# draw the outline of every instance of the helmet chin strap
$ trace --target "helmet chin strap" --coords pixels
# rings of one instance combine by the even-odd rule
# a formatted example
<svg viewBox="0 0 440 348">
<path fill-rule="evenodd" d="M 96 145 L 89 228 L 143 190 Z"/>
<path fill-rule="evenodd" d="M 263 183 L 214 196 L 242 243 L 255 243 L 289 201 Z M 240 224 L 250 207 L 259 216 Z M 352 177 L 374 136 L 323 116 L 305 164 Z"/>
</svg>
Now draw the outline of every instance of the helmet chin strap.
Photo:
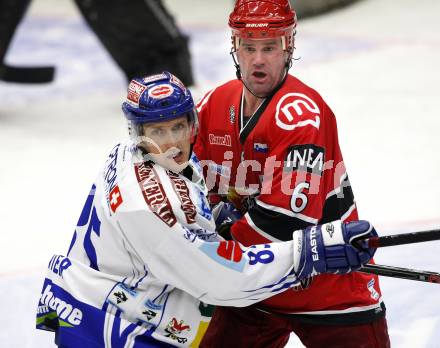
<svg viewBox="0 0 440 348">
<path fill-rule="evenodd" d="M 287 76 L 288 70 L 291 68 L 292 64 L 292 54 L 289 54 L 288 58 L 285 63 L 285 68 L 282 74 L 283 75 L 281 79 L 279 84 L 274 88 L 272 90 L 268 95 L 261 96 L 256 94 L 250 89 L 242 78 L 241 70 L 237 60 L 234 54 L 236 54 L 235 53 L 234 49 L 231 49 L 230 54 L 233 60 L 234 65 L 236 69 L 236 75 L 237 79 L 241 81 L 244 86 L 251 94 L 257 98 L 261 99 L 265 99 L 267 97 L 273 93 L 271 92 L 278 90 L 279 88 L 284 82 Z"/>
<path fill-rule="evenodd" d="M 175 161 L 173 157 L 175 153 L 181 151 L 177 147 L 173 147 L 164 152 L 160 148 L 152 139 L 146 136 L 139 136 L 137 139 L 137 147 L 142 152 L 142 161 L 151 161 L 159 165 L 168 170 L 178 173 L 182 172 L 188 165 L 191 158 L 192 151 L 194 143 L 195 142 L 191 142 L 189 155 L 185 162 L 180 164 Z M 145 144 L 148 143 L 155 147 L 158 153 L 152 153 L 147 150 L 143 144 Z M 195 141 L 195 135 L 194 138 Z"/>
<path fill-rule="evenodd" d="M 157 154 L 151 153 L 147 153 L 145 157 L 146 160 L 150 160 L 161 166 L 166 169 L 169 170 L 173 171 L 175 173 L 179 173 L 185 169 L 188 165 L 189 158 L 187 161 L 186 161 L 180 164 L 175 161 L 172 156 L 173 152 L 178 151 L 179 150 L 175 148 L 173 148 L 168 151 L 164 153 Z"/>
</svg>

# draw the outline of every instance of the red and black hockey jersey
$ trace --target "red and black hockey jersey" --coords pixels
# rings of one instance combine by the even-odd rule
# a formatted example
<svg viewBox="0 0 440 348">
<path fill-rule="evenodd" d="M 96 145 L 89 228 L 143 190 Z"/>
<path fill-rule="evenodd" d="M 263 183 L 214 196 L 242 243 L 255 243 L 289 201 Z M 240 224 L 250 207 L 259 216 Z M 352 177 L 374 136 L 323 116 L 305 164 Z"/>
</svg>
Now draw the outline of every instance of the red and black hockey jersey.
<svg viewBox="0 0 440 348">
<path fill-rule="evenodd" d="M 339 219 L 349 221 L 358 218 L 356 206 L 338 142 L 336 118 L 319 93 L 289 74 L 281 87 L 271 97 L 267 98 L 243 128 L 242 102 L 243 86 L 240 80 L 233 80 L 207 93 L 198 103 L 200 126 L 198 137 L 194 149 L 204 168 L 207 184 L 213 194 L 228 195 L 230 200 L 241 202 L 243 196 L 251 195 L 255 196 L 242 219 L 235 223 L 231 230 L 233 237 L 245 245 L 290 240 L 294 230 Z M 288 313 L 339 314 L 357 312 L 380 312 L 381 295 L 377 276 L 355 272 L 347 275 L 319 275 L 304 289 L 289 290 L 264 301 L 261 305 L 269 310 Z"/>
</svg>

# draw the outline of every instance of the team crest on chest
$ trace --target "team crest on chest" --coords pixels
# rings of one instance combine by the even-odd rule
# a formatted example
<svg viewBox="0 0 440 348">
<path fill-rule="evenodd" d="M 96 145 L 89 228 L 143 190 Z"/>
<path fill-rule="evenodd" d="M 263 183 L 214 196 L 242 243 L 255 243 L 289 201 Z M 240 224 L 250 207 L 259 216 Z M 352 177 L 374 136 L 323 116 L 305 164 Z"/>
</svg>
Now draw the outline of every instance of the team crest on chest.
<svg viewBox="0 0 440 348">
<path fill-rule="evenodd" d="M 319 129 L 320 125 L 320 110 L 317 104 L 309 97 L 301 93 L 287 93 L 277 102 L 275 117 L 276 125 L 282 129 L 289 131 L 293 130 L 298 127 L 304 127 L 309 125 Z"/>
</svg>

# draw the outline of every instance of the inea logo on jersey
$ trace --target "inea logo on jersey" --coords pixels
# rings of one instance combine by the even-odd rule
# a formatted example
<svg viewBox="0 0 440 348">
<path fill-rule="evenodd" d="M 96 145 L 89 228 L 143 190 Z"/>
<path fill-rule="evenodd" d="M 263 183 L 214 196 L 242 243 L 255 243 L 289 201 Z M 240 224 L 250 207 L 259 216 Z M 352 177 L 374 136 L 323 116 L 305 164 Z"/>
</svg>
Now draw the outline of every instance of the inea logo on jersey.
<svg viewBox="0 0 440 348">
<path fill-rule="evenodd" d="M 324 169 L 325 159 L 325 152 L 324 148 L 311 144 L 305 144 L 303 145 L 297 145 L 289 147 L 285 157 L 284 168 L 285 171 L 303 171 L 321 176 Z"/>
</svg>

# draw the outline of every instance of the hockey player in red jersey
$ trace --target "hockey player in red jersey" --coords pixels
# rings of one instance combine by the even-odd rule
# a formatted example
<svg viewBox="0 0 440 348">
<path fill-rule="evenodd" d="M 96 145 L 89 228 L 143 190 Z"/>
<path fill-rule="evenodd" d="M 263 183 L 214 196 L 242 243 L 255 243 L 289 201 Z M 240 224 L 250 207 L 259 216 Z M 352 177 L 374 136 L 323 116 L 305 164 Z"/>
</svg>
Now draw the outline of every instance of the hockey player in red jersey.
<svg viewBox="0 0 440 348">
<path fill-rule="evenodd" d="M 226 198 L 238 207 L 245 215 L 231 226 L 230 231 L 232 238 L 246 245 L 291 239 L 291 231 L 338 219 L 349 221 L 359 218 L 339 145 L 335 116 L 324 100 L 316 91 L 287 72 L 291 66 L 296 28 L 296 15 L 287 0 L 238 0 L 229 18 L 229 25 L 232 30 L 232 55 L 238 77 L 210 91 L 199 102 L 200 130 L 194 150 L 203 164 L 212 204 Z M 201 347 L 281 347 L 287 343 L 290 333 L 294 331 L 306 347 L 389 347 L 385 310 L 377 276 L 354 272 L 346 275 L 329 274 L 314 276 L 295 289 L 291 289 L 248 308 L 218 307 Z"/>
</svg>

